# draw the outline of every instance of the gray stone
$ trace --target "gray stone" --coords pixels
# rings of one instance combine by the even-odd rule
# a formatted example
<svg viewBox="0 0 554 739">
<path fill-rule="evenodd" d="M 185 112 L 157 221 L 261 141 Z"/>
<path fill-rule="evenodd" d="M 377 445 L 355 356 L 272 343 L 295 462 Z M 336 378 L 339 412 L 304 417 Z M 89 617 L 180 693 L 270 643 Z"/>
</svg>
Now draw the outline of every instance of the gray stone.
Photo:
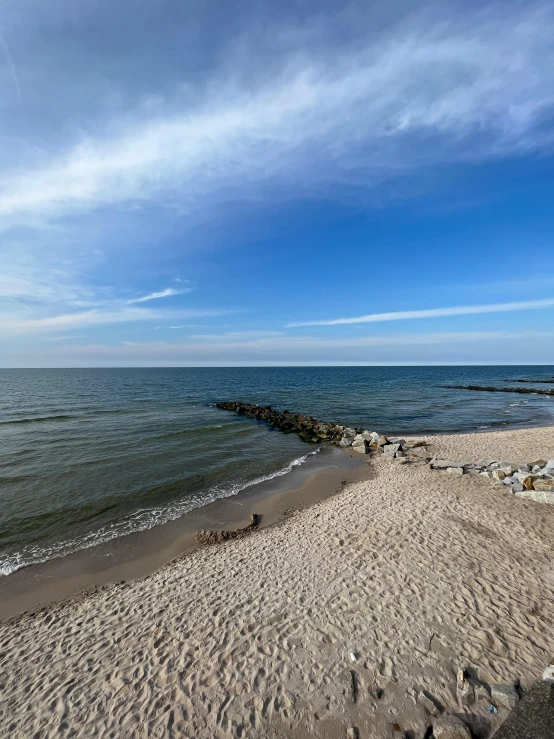
<svg viewBox="0 0 554 739">
<path fill-rule="evenodd" d="M 500 469 L 495 469 L 492 473 L 492 478 L 499 481 L 503 481 L 506 476 L 506 473 Z"/>
<path fill-rule="evenodd" d="M 543 503 L 551 505 L 554 505 L 554 493 L 552 492 L 530 490 L 525 490 L 515 494 L 519 497 L 532 500 L 539 503 Z"/>
<path fill-rule="evenodd" d="M 447 717 L 436 719 L 433 723 L 433 737 L 436 739 L 471 739 L 471 735 L 467 727 L 460 719 L 455 716 L 447 716 Z"/>
<path fill-rule="evenodd" d="M 400 451 L 401 445 L 397 443 L 393 444 L 388 444 L 383 447 L 383 450 L 386 455 L 393 456 L 398 451 Z"/>
<path fill-rule="evenodd" d="M 554 459 L 549 459 L 551 460 L 548 460 L 545 466 L 547 469 L 554 470 Z"/>
<path fill-rule="evenodd" d="M 554 739 L 554 683 L 547 681 L 538 681 L 525 693 L 522 699 L 494 735 L 494 739 Z"/>
<path fill-rule="evenodd" d="M 484 459 L 480 460 L 479 459 L 478 465 L 482 467 L 490 467 L 490 465 L 494 464 L 494 460 Z"/>
<path fill-rule="evenodd" d="M 402 438 L 398 437 L 389 437 L 389 443 L 394 444 L 406 445 L 406 440 Z"/>
<path fill-rule="evenodd" d="M 488 479 L 491 479 L 491 475 L 493 474 L 488 471 L 481 471 L 479 474 L 484 477 Z"/>
<path fill-rule="evenodd" d="M 355 437 L 356 439 L 360 439 L 369 442 L 369 443 L 376 440 L 375 438 L 376 436 L 378 440 L 378 434 L 375 433 L 377 432 L 371 432 L 366 430 L 362 432 Z"/>
<path fill-rule="evenodd" d="M 517 481 L 511 485 L 512 492 L 517 493 L 523 492 L 524 490 L 523 484 Z"/>
<path fill-rule="evenodd" d="M 439 459 L 435 459 L 431 461 L 431 467 L 434 469 L 442 469 L 446 470 L 450 467 L 462 467 L 462 464 L 449 460 Z"/>
<path fill-rule="evenodd" d="M 347 436 L 343 436 L 339 442 L 339 446 L 342 447 L 348 447 L 352 445 L 352 437 Z"/>
<path fill-rule="evenodd" d="M 463 467 L 448 467 L 446 470 L 447 473 L 455 475 L 463 475 L 464 471 Z"/>
<path fill-rule="evenodd" d="M 494 704 L 503 706 L 511 710 L 516 706 L 519 700 L 519 696 L 513 684 L 493 684 L 491 687 L 491 699 Z"/>
<path fill-rule="evenodd" d="M 367 440 L 356 437 L 352 444 L 352 449 L 358 453 L 365 454 L 369 453 L 369 443 Z"/>
</svg>

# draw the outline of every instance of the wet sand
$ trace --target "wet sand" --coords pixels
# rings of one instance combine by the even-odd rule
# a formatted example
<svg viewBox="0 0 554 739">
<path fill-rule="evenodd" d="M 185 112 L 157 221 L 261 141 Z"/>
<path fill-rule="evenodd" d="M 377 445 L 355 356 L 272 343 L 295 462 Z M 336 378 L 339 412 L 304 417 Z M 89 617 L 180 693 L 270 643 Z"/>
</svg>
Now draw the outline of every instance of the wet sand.
<svg viewBox="0 0 554 739">
<path fill-rule="evenodd" d="M 201 529 L 230 530 L 239 528 L 247 524 L 253 512 L 260 516 L 260 529 L 272 526 L 286 519 L 292 512 L 313 504 L 340 491 L 344 483 L 358 481 L 369 477 L 370 471 L 366 458 L 359 454 L 331 447 L 323 450 L 301 467 L 295 468 L 289 474 L 248 487 L 235 496 L 218 500 L 167 523 L 56 559 L 19 570 L 8 577 L 0 577 L 0 621 L 14 616 L 110 583 L 123 582 L 143 577 L 154 572 L 170 562 L 197 549 L 196 532 Z"/>
<path fill-rule="evenodd" d="M 487 683 L 520 681 L 523 688 L 539 677 L 554 653 L 554 553 L 552 542 L 554 507 L 518 498 L 476 475 L 451 476 L 418 462 L 402 464 L 378 456 L 367 465 L 368 479 L 346 483 L 340 492 L 294 512 L 279 523 L 241 539 L 192 552 L 144 578 L 105 587 L 0 625 L 0 665 L 4 700 L 0 708 L 0 735 L 14 737 L 93 736 L 104 737 L 328 737 L 343 737 L 355 726 L 361 739 L 391 737 L 398 726 L 420 739 L 432 719 L 416 699 L 424 688 L 449 711 L 464 717 L 477 737 L 485 737 L 506 715 L 506 708 L 489 715 L 487 700 L 462 709 L 456 699 L 456 669 L 468 667 Z M 431 454 L 469 462 L 485 457 L 518 462 L 554 457 L 554 427 L 488 433 L 425 437 Z"/>
</svg>

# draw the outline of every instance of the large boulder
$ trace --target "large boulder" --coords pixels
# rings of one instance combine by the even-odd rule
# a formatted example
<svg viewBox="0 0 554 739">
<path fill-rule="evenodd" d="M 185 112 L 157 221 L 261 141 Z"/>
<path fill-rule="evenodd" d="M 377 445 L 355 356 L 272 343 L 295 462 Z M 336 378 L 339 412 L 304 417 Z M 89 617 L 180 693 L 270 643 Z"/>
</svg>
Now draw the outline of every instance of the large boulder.
<svg viewBox="0 0 554 739">
<path fill-rule="evenodd" d="M 369 443 L 376 441 L 378 441 L 379 436 L 376 432 L 372 432 L 365 430 L 356 435 L 356 439 L 361 439 L 366 441 Z"/>
<path fill-rule="evenodd" d="M 554 479 L 550 480 L 546 479 L 535 479 L 533 485 L 533 489 L 537 491 L 548 492 L 554 492 Z"/>
<path fill-rule="evenodd" d="M 370 449 L 368 441 L 360 437 L 361 435 L 356 437 L 352 443 L 352 447 L 353 451 L 360 453 L 365 454 L 369 453 L 369 449 Z"/>
<path fill-rule="evenodd" d="M 494 735 L 494 739 L 554 739 L 554 683 L 547 681 L 539 681 L 533 684 Z"/>
</svg>

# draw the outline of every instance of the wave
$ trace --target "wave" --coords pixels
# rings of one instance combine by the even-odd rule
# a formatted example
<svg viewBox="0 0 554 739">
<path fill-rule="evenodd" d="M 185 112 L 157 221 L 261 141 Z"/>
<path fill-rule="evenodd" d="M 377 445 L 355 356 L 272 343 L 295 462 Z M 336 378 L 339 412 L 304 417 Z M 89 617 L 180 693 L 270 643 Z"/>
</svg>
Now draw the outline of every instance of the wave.
<svg viewBox="0 0 554 739">
<path fill-rule="evenodd" d="M 35 545 L 26 547 L 20 552 L 0 556 L 0 576 L 7 576 L 24 567 L 38 564 L 99 545 L 121 537 L 149 529 L 176 519 L 189 512 L 220 499 L 234 496 L 249 487 L 289 474 L 293 469 L 302 465 L 311 457 L 319 453 L 320 447 L 300 457 L 293 460 L 285 467 L 252 480 L 236 483 L 227 487 L 221 485 L 212 487 L 205 493 L 198 493 L 166 506 L 140 510 L 122 520 L 80 537 L 43 546 Z"/>
<path fill-rule="evenodd" d="M 196 427 L 169 432 L 158 437 L 162 439 L 167 439 L 176 437 L 187 436 L 193 436 L 197 437 L 211 434 L 220 429 L 223 428 L 223 424 L 200 428 Z"/>
<path fill-rule="evenodd" d="M 16 419 L 3 421 L 0 421 L 0 425 L 22 424 L 29 423 L 34 423 L 46 421 L 65 420 L 76 418 L 80 417 L 76 415 L 61 414 L 56 415 L 37 417 Z"/>
<path fill-rule="evenodd" d="M 149 411 L 145 409 L 139 409 L 135 408 L 131 409 L 120 408 L 116 409 L 96 409 L 84 410 L 80 413 L 64 413 L 24 418 L 19 418 L 0 421 L 0 425 L 24 424 L 63 420 L 79 419 L 81 421 L 94 416 L 102 415 L 139 414 L 143 415 Z"/>
</svg>

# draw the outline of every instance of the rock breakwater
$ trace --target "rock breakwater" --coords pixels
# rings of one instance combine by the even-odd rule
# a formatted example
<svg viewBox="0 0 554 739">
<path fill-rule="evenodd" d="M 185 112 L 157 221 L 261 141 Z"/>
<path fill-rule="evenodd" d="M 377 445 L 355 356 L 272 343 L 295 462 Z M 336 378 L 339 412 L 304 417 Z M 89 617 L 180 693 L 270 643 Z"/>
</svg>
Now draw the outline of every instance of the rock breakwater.
<svg viewBox="0 0 554 739">
<path fill-rule="evenodd" d="M 386 459 L 395 460 L 398 464 L 413 463 L 428 463 L 432 469 L 444 471 L 451 475 L 478 474 L 507 489 L 516 495 L 540 502 L 554 504 L 554 460 L 537 459 L 528 463 L 518 464 L 492 460 L 481 460 L 477 463 L 466 463 L 428 456 L 427 442 L 421 441 L 408 443 L 404 438 L 388 437 L 377 432 L 322 421 L 310 416 L 291 413 L 287 410 L 280 412 L 269 406 L 262 406 L 236 401 L 219 402 L 216 407 L 263 421 L 285 433 L 296 433 L 305 441 L 312 443 L 328 443 L 364 454 L 381 451 Z M 554 391 L 545 391 L 553 395 Z"/>
<path fill-rule="evenodd" d="M 366 454 L 372 450 L 382 448 L 387 454 L 387 447 L 390 443 L 398 440 L 389 439 L 375 431 L 371 431 L 361 428 L 352 428 L 344 425 L 322 421 L 311 416 L 292 413 L 288 410 L 278 411 L 270 406 L 264 406 L 236 401 L 217 402 L 216 407 L 263 421 L 285 433 L 295 433 L 303 440 L 310 443 L 319 443 L 326 442 L 343 448 L 350 447 L 356 452 Z M 399 443 L 397 448 L 393 450 L 388 450 L 391 455 L 402 450 Z"/>
</svg>

